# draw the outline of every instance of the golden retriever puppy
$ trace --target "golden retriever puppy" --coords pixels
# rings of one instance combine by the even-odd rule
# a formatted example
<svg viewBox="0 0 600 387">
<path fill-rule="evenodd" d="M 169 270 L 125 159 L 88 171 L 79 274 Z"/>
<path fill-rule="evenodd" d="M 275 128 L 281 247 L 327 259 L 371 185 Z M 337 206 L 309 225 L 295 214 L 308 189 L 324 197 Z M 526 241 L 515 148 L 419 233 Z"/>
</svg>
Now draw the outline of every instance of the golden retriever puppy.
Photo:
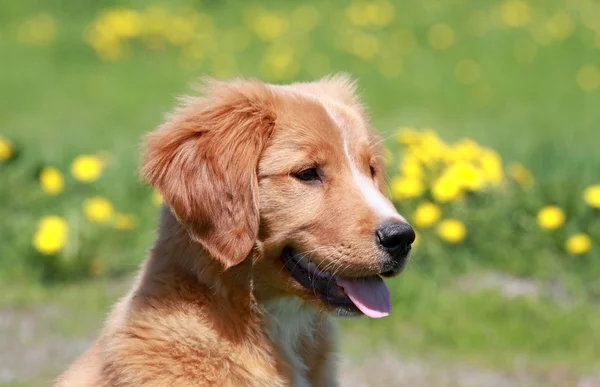
<svg viewBox="0 0 600 387">
<path fill-rule="evenodd" d="M 272 85 L 253 80 L 205 81 L 201 97 L 185 97 L 163 125 L 147 136 L 140 175 L 163 195 L 164 200 L 157 238 L 130 293 L 116 305 L 96 343 L 58 379 L 57 386 L 336 386 L 333 329 L 330 316 L 379 318 L 390 314 L 390 294 L 382 278 L 394 276 L 402 270 L 416 234 L 382 193 L 384 173 L 379 139 L 355 93 L 355 84 L 342 74 L 310 83 Z"/>
</svg>

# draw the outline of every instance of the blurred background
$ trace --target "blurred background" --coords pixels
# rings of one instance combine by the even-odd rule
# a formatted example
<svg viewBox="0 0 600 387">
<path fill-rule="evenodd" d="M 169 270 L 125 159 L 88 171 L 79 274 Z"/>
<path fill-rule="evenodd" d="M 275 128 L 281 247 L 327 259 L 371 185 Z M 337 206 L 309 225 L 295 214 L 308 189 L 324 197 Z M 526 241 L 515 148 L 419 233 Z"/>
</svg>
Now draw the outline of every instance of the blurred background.
<svg viewBox="0 0 600 387">
<path fill-rule="evenodd" d="M 403 275 L 390 281 L 394 312 L 386 319 L 341 321 L 341 373 L 344 386 L 600 386 L 600 140 L 600 2 L 593 0 L 549 0 L 291 1 L 283 2 L 183 0 L 167 1 L 23 0 L 0 4 L 0 279 L 0 384 L 8 386 L 45 386 L 91 342 L 112 304 L 124 293 L 154 237 L 160 196 L 139 182 L 136 172 L 141 134 L 159 125 L 165 114 L 202 74 L 225 78 L 243 74 L 274 82 L 312 80 L 341 70 L 358 79 L 363 97 L 385 141 L 390 193 L 398 207 L 419 232 L 411 263 Z"/>
</svg>

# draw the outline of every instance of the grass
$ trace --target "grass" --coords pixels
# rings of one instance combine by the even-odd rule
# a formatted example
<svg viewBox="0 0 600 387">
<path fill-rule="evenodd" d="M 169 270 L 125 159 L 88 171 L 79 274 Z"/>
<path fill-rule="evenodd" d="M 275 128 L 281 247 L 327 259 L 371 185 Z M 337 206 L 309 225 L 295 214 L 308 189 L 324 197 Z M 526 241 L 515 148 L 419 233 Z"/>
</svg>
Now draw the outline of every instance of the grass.
<svg viewBox="0 0 600 387">
<path fill-rule="evenodd" d="M 498 192 L 448 207 L 449 213 L 470 223 L 468 243 L 452 247 L 440 242 L 433 231 L 425 231 L 409 271 L 392 283 L 394 314 L 385 320 L 343 322 L 346 352 L 354 353 L 364 346 L 386 345 L 408 356 L 436 355 L 450 362 L 465 362 L 510 370 L 516 358 L 525 358 L 532 369 L 568 368 L 583 373 L 598 367 L 600 328 L 598 243 L 586 256 L 569 257 L 561 249 L 565 237 L 584 228 L 600 239 L 600 221 L 581 202 L 581 190 L 600 179 L 597 126 L 600 116 L 600 91 L 582 91 L 576 77 L 582 66 L 597 63 L 599 33 L 584 27 L 579 2 L 548 1 L 531 5 L 531 20 L 520 29 L 502 25 L 502 2 L 487 0 L 474 5 L 456 0 L 438 2 L 394 3 L 396 20 L 388 27 L 351 27 L 353 31 L 366 31 L 377 39 L 382 48 L 374 58 L 366 60 L 338 48 L 338 41 L 344 46 L 343 7 L 325 2 L 313 3 L 321 16 L 314 30 L 279 38 L 295 48 L 300 71 L 290 79 L 309 80 L 321 74 L 311 68 L 316 54 L 329 56 L 329 71 L 347 71 L 359 78 L 365 104 L 370 108 L 375 126 L 388 138 L 387 147 L 400 154 L 392 135 L 398 126 L 429 127 L 451 141 L 467 136 L 498 151 L 505 161 L 520 161 L 532 171 L 537 184 L 525 191 Z M 58 316 L 43 322 L 66 340 L 92 336 L 112 302 L 123 292 L 125 280 L 111 276 L 134 272 L 152 241 L 157 209 L 151 203 L 151 190 L 138 182 L 136 171 L 141 134 L 157 126 L 180 94 L 188 92 L 190 83 L 200 74 L 224 75 L 219 59 L 235 60 L 235 73 L 283 82 L 260 65 L 272 46 L 251 33 L 249 47 L 236 54 L 217 46 L 196 64 L 181 66 L 179 46 L 154 51 L 136 43 L 129 54 L 113 62 L 102 61 L 82 38 L 85 29 L 107 5 L 82 1 L 68 10 L 57 1 L 47 1 L 42 5 L 22 1 L 0 6 L 0 44 L 3 54 L 3 70 L 0 74 L 0 134 L 14 141 L 20 151 L 20 158 L 0 167 L 0 277 L 4 285 L 0 305 L 7 310 L 54 308 L 75 319 Z M 106 276 L 90 280 L 62 278 L 59 282 L 44 282 L 40 255 L 32 251 L 31 240 L 37 218 L 50 212 L 62 215 L 89 237 L 78 253 L 107 267 Z M 494 290 L 459 290 L 456 278 L 491 271 L 532 279 L 544 285 L 560 282 L 569 296 L 566 304 L 546 294 L 537 299 L 507 299 Z M 101 150 L 108 153 L 109 167 L 99 181 L 84 187 L 67 178 L 66 191 L 56 198 L 41 193 L 34 174 L 40 166 L 54 165 L 66 173 L 74 156 Z M 139 227 L 133 232 L 120 234 L 85 223 L 80 214 L 81 200 L 96 193 L 107 196 L 120 211 L 136 213 Z M 179 6 L 192 5 L 211 17 L 215 39 L 235 26 L 244 26 L 244 12 L 255 8 L 235 3 L 170 1 L 169 9 L 176 14 Z M 57 38 L 48 45 L 29 45 L 20 41 L 18 30 L 25 20 L 39 13 L 51 14 L 57 24 Z M 545 27 L 552 16 L 564 9 L 575 26 L 569 37 L 540 45 L 530 32 Z M 569 218 L 564 228 L 555 233 L 541 233 L 535 222 L 535 212 L 544 204 L 560 204 Z M 431 25 L 446 23 L 455 30 L 455 43 L 447 50 L 434 50 L 427 41 Z M 479 63 L 481 76 L 471 84 L 463 84 L 455 77 L 456 64 L 468 58 Z M 397 52 L 390 40 L 391 32 L 411 29 L 416 45 L 410 53 Z M 520 63 L 514 56 L 514 45 L 522 40 L 534 44 L 536 55 L 531 63 Z M 297 4 L 272 2 L 261 5 L 287 18 Z M 401 72 L 391 79 L 380 74 L 380 64 L 390 60 Z M 474 15 L 486 15 L 486 34 L 478 36 Z M 134 1 L 110 2 L 142 11 L 147 4 Z M 411 202 L 400 205 L 406 215 L 415 204 Z M 17 342 L 6 351 L 18 351 Z"/>
</svg>

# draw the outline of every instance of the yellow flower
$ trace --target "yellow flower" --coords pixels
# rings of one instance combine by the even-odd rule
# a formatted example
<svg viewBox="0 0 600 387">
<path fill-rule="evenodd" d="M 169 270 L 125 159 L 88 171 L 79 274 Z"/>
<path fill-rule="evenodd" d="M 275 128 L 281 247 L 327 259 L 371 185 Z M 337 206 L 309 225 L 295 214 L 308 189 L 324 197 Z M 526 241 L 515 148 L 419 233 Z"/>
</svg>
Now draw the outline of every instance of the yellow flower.
<svg viewBox="0 0 600 387">
<path fill-rule="evenodd" d="M 407 154 L 403 159 L 399 167 L 400 171 L 403 176 L 417 178 L 421 178 L 423 174 L 423 170 L 419 161 L 414 155 Z"/>
<path fill-rule="evenodd" d="M 134 216 L 133 215 L 117 213 L 114 218 L 113 225 L 114 228 L 120 230 L 131 230 L 135 228 L 136 226 L 136 221 Z"/>
<path fill-rule="evenodd" d="M 502 20 L 507 26 L 512 27 L 521 27 L 526 25 L 530 22 L 531 16 L 531 10 L 529 6 L 525 1 L 519 0 L 507 0 L 502 3 L 500 9 L 500 15 Z"/>
<path fill-rule="evenodd" d="M 163 196 L 157 191 L 153 191 L 152 196 L 152 202 L 155 204 L 153 205 L 160 206 L 163 202 Z"/>
<path fill-rule="evenodd" d="M 458 62 L 455 67 L 455 76 L 458 81 L 463 84 L 467 85 L 472 84 L 480 78 L 481 74 L 481 68 L 478 62 L 469 59 Z"/>
<path fill-rule="evenodd" d="M 289 22 L 284 16 L 261 9 L 253 9 L 246 12 L 245 19 L 247 26 L 261 39 L 267 42 L 273 42 L 284 35 L 289 29 Z"/>
<path fill-rule="evenodd" d="M 103 163 L 100 157 L 93 155 L 81 155 L 76 157 L 73 161 L 71 165 L 71 172 L 74 177 L 78 180 L 85 183 L 92 182 L 98 179 L 102 172 L 104 167 Z"/>
<path fill-rule="evenodd" d="M 590 250 L 592 243 L 591 239 L 587 234 L 583 233 L 578 233 L 573 235 L 567 240 L 565 245 L 565 249 L 569 254 L 576 255 L 584 254 Z"/>
<path fill-rule="evenodd" d="M 418 142 L 420 138 L 420 134 L 413 128 L 409 127 L 401 127 L 396 130 L 395 134 L 395 138 L 398 143 L 409 146 Z"/>
<path fill-rule="evenodd" d="M 595 184 L 585 189 L 584 194 L 584 201 L 591 207 L 598 209 L 600 209 L 600 184 Z"/>
<path fill-rule="evenodd" d="M 439 206 L 433 203 L 426 201 L 419 203 L 413 215 L 413 219 L 414 223 L 417 228 L 426 228 L 431 226 L 439 220 L 441 216 L 442 212 Z"/>
<path fill-rule="evenodd" d="M 450 165 L 444 173 L 443 179 L 452 180 L 462 188 L 472 191 L 476 191 L 482 188 L 485 182 L 484 177 L 481 170 L 470 163 L 464 162 L 460 162 Z"/>
<path fill-rule="evenodd" d="M 530 171 L 526 167 L 519 163 L 511 163 L 508 168 L 508 173 L 512 179 L 513 179 L 521 185 L 527 185 L 533 183 L 533 177 Z"/>
<path fill-rule="evenodd" d="M 572 19 L 567 12 L 561 10 L 557 12 L 547 20 L 545 24 L 547 30 L 553 37 L 558 39 L 563 40 L 569 37 L 573 32 L 575 28 L 575 25 Z"/>
<path fill-rule="evenodd" d="M 33 238 L 33 246 L 41 253 L 47 255 L 54 254 L 63 248 L 66 242 L 66 238 L 68 230 L 68 226 L 66 222 L 63 218 L 56 216 L 47 216 L 40 219 L 37 226 L 37 230 Z"/>
<path fill-rule="evenodd" d="M 14 154 L 14 146 L 11 141 L 4 137 L 0 136 L 0 161 L 5 161 L 11 159 Z"/>
<path fill-rule="evenodd" d="M 394 177 L 390 183 L 391 193 L 393 199 L 398 200 L 414 198 L 421 196 L 421 195 L 425 189 L 425 187 L 423 183 L 420 179 L 412 177 L 401 177 Z"/>
<path fill-rule="evenodd" d="M 593 65 L 585 65 L 581 67 L 577 74 L 577 82 L 580 88 L 585 91 L 594 91 L 600 87 L 600 70 L 597 66 Z"/>
<path fill-rule="evenodd" d="M 565 219 L 565 215 L 563 211 L 557 206 L 551 205 L 543 207 L 538 213 L 537 216 L 537 221 L 540 227 L 547 230 L 553 230 L 558 228 L 563 225 Z"/>
<path fill-rule="evenodd" d="M 470 139 L 466 138 L 460 140 L 453 146 L 452 151 L 460 158 L 466 161 L 474 161 L 478 159 L 482 151 L 481 147 L 474 141 Z"/>
<path fill-rule="evenodd" d="M 461 197 L 462 193 L 462 189 L 460 184 L 454 179 L 448 176 L 442 176 L 435 180 L 431 188 L 431 192 L 433 197 L 436 202 L 443 203 L 451 201 Z"/>
<path fill-rule="evenodd" d="M 53 167 L 46 167 L 41 170 L 39 178 L 41 187 L 46 193 L 55 195 L 63 191 L 64 187 L 64 179 L 60 171 Z"/>
<path fill-rule="evenodd" d="M 449 243 L 455 244 L 463 241 L 466 236 L 466 229 L 465 225 L 461 221 L 454 219 L 445 219 L 438 225 L 437 230 L 438 235 L 445 241 Z"/>
<path fill-rule="evenodd" d="M 455 34 L 453 29 L 449 25 L 442 23 L 433 26 L 429 29 L 428 36 L 428 41 L 431 47 L 438 50 L 444 50 L 450 48 L 453 44 L 455 40 Z"/>
<path fill-rule="evenodd" d="M 85 216 L 91 221 L 99 223 L 103 223 L 107 222 L 113 218 L 113 207 L 110 201 L 104 197 L 96 196 L 85 200 L 83 206 L 83 211 Z"/>
<path fill-rule="evenodd" d="M 502 160 L 498 153 L 494 151 L 489 149 L 483 150 L 479 161 L 485 180 L 494 185 L 499 185 L 502 181 L 504 177 L 504 173 L 502 164 Z"/>
</svg>

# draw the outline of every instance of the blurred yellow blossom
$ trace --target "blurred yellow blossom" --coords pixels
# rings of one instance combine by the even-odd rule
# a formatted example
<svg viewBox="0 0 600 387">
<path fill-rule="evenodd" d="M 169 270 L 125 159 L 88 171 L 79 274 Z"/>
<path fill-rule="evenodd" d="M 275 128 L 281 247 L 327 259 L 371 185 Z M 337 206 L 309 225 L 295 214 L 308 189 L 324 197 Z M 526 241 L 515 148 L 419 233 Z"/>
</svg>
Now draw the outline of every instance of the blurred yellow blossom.
<svg viewBox="0 0 600 387">
<path fill-rule="evenodd" d="M 398 143 L 405 145 L 411 145 L 416 143 L 420 138 L 420 133 L 413 128 L 409 127 L 401 127 L 396 130 L 395 134 L 395 138 Z"/>
<path fill-rule="evenodd" d="M 534 42 L 529 39 L 521 39 L 514 43 L 513 50 L 513 55 L 517 61 L 522 64 L 527 64 L 533 62 L 537 55 L 537 46 Z"/>
<path fill-rule="evenodd" d="M 426 228 L 431 226 L 437 222 L 441 218 L 442 212 L 439 206 L 433 203 L 425 201 L 418 204 L 414 213 L 413 216 L 414 225 L 418 228 Z"/>
<path fill-rule="evenodd" d="M 87 219 L 93 222 L 100 223 L 105 223 L 111 220 L 113 216 L 114 211 L 113 206 L 109 200 L 104 197 L 99 196 L 95 196 L 85 200 L 83 204 L 83 212 Z"/>
<path fill-rule="evenodd" d="M 451 177 L 447 175 L 437 178 L 433 183 L 431 189 L 431 193 L 433 198 L 436 202 L 443 203 L 455 200 L 461 197 L 463 192 L 459 183 Z"/>
<path fill-rule="evenodd" d="M 372 1 L 353 1 L 346 10 L 346 16 L 350 23 L 360 27 L 370 25 L 387 26 L 394 20 L 395 14 L 395 9 L 392 3 L 387 0 L 374 0 Z"/>
<path fill-rule="evenodd" d="M 489 149 L 484 149 L 481 155 L 479 160 L 483 176 L 487 181 L 493 185 L 499 185 L 502 181 L 504 177 L 504 172 L 502 164 L 502 160 L 500 156 L 496 151 Z"/>
<path fill-rule="evenodd" d="M 467 231 L 464 223 L 458 220 L 454 219 L 448 219 L 441 221 L 437 228 L 437 232 L 441 239 L 449 243 L 454 244 L 459 243 L 465 239 Z"/>
<path fill-rule="evenodd" d="M 588 252 L 591 248 L 592 243 L 591 239 L 588 234 L 582 233 L 578 233 L 573 235 L 567 240 L 565 245 L 565 249 L 569 254 L 574 255 L 579 255 Z"/>
<path fill-rule="evenodd" d="M 292 79 L 299 71 L 298 59 L 296 50 L 290 45 L 276 44 L 268 48 L 267 52 L 263 58 L 261 65 L 261 69 L 264 76 L 269 79 L 274 79 L 280 81 L 284 81 Z"/>
<path fill-rule="evenodd" d="M 530 171 L 523 165 L 519 163 L 511 163 L 508 167 L 508 173 L 511 178 L 521 185 L 527 185 L 533 183 L 533 177 Z"/>
<path fill-rule="evenodd" d="M 423 174 L 423 169 L 417 158 L 410 154 L 407 154 L 403 159 L 399 166 L 400 171 L 403 176 L 409 177 L 420 178 Z"/>
<path fill-rule="evenodd" d="M 157 206 L 161 205 L 163 202 L 163 196 L 157 191 L 153 191 L 152 196 L 152 202 Z"/>
<path fill-rule="evenodd" d="M 46 45 L 51 43 L 55 40 L 57 31 L 56 23 L 53 17 L 47 14 L 38 14 L 23 22 L 18 29 L 18 36 L 20 41 L 27 44 L 36 45 Z"/>
<path fill-rule="evenodd" d="M 285 34 L 286 34 L 289 29 L 289 21 L 284 16 L 277 13 L 273 13 L 260 8 L 253 8 L 245 12 L 245 21 L 248 28 L 252 31 L 261 39 L 267 42 L 274 42 Z"/>
<path fill-rule="evenodd" d="M 531 9 L 527 2 L 520 0 L 504 0 L 500 7 L 500 13 L 501 19 L 507 26 L 512 27 L 521 27 L 529 24 L 531 17 Z"/>
<path fill-rule="evenodd" d="M 449 166 L 444 173 L 441 178 L 442 179 L 454 180 L 462 188 L 472 191 L 476 191 L 482 188 L 485 182 L 483 172 L 472 164 L 467 162 L 458 162 Z"/>
<path fill-rule="evenodd" d="M 41 253 L 47 255 L 51 255 L 61 250 L 64 246 L 67 238 L 68 226 L 66 222 L 63 218 L 56 216 L 47 216 L 40 219 L 38 223 L 36 232 L 33 238 L 33 246 Z"/>
<path fill-rule="evenodd" d="M 585 203 L 593 208 L 600 209 L 600 184 L 596 184 L 586 188 L 583 195 Z"/>
<path fill-rule="evenodd" d="M 124 214 L 118 213 L 114 215 L 113 226 L 115 229 L 122 230 L 130 230 L 135 229 L 136 225 L 136 221 L 134 216 L 130 214 Z"/>
<path fill-rule="evenodd" d="M 560 207 L 552 205 L 543 207 L 538 213 L 537 216 L 537 221 L 539 226 L 544 229 L 549 230 L 553 230 L 558 228 L 564 224 L 565 218 L 565 214 Z"/>
<path fill-rule="evenodd" d="M 396 200 L 400 200 L 414 198 L 421 196 L 425 189 L 425 187 L 423 183 L 420 179 L 412 177 L 395 177 L 390 181 L 390 186 L 392 198 Z"/>
<path fill-rule="evenodd" d="M 467 138 L 465 138 L 460 140 L 453 145 L 452 150 L 461 160 L 472 162 L 478 160 L 479 156 L 481 155 L 482 151 L 481 147 L 474 141 Z"/>
<path fill-rule="evenodd" d="M 438 50 L 444 50 L 450 48 L 453 44 L 455 40 L 455 32 L 449 25 L 442 23 L 439 24 L 436 24 L 431 27 L 428 32 L 428 41 L 431 47 Z"/>
<path fill-rule="evenodd" d="M 594 91 L 600 87 L 600 70 L 597 66 L 593 65 L 583 65 L 579 70 L 576 77 L 577 83 L 582 90 L 587 91 Z"/>
<path fill-rule="evenodd" d="M 569 37 L 573 33 L 575 26 L 573 20 L 566 11 L 560 10 L 553 15 L 546 21 L 545 26 L 547 30 L 552 37 L 556 39 L 563 40 Z"/>
<path fill-rule="evenodd" d="M 103 163 L 100 157 L 96 155 L 81 155 L 76 157 L 73 161 L 71 165 L 71 172 L 74 177 L 78 180 L 85 183 L 92 182 L 98 179 L 102 172 L 104 167 Z"/>
<path fill-rule="evenodd" d="M 0 161 L 4 161 L 8 160 L 12 158 L 15 152 L 14 149 L 15 149 L 13 144 L 11 141 L 4 137 L 0 136 Z"/>
<path fill-rule="evenodd" d="M 372 59 L 380 52 L 380 42 L 378 38 L 374 35 L 365 33 L 356 33 L 352 39 L 351 52 L 355 55 L 365 60 Z"/>
<path fill-rule="evenodd" d="M 64 179 L 60 171 L 53 167 L 44 167 L 40 172 L 39 176 L 40 184 L 42 188 L 46 193 L 55 195 L 63 191 L 64 187 Z"/>
<path fill-rule="evenodd" d="M 479 63 L 470 59 L 469 59 L 458 62 L 455 67 L 455 76 L 457 80 L 461 83 L 466 85 L 471 84 L 475 82 L 480 78 L 481 74 L 481 69 Z"/>
</svg>

